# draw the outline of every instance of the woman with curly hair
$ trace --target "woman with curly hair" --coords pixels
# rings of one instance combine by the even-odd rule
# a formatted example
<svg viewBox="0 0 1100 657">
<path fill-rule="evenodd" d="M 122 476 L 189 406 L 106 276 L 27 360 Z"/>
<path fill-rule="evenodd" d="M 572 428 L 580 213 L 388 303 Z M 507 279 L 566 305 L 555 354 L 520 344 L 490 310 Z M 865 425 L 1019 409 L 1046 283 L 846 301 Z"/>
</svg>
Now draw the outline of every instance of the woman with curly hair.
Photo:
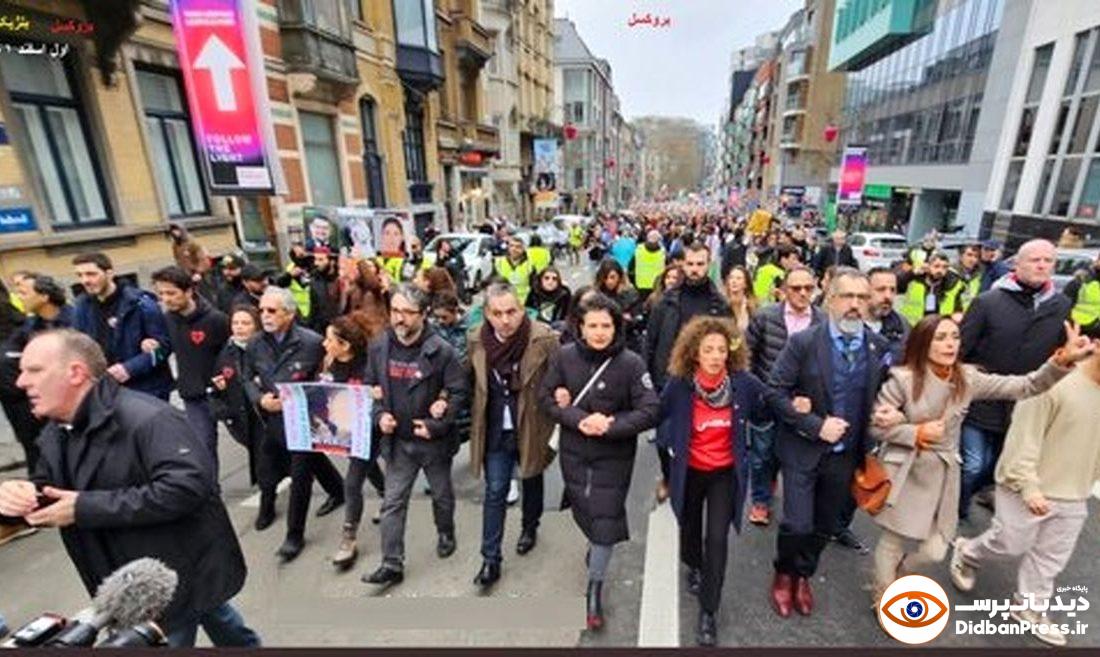
<svg viewBox="0 0 1100 657">
<path fill-rule="evenodd" d="M 710 646 L 717 642 L 716 612 L 719 606 L 728 553 L 728 536 L 730 524 L 739 532 L 748 480 L 747 432 L 750 419 L 763 413 L 766 407 L 779 418 L 793 418 L 796 412 L 808 412 L 808 400 L 798 398 L 793 402 L 763 383 L 748 371 L 748 349 L 734 320 L 702 315 L 690 321 L 676 338 L 669 364 L 670 377 L 661 393 L 661 429 L 658 433 L 658 447 L 670 454 L 670 490 L 672 506 L 680 525 L 681 560 L 688 568 L 688 591 L 700 598 L 700 611 L 696 637 L 699 645 Z"/>
</svg>

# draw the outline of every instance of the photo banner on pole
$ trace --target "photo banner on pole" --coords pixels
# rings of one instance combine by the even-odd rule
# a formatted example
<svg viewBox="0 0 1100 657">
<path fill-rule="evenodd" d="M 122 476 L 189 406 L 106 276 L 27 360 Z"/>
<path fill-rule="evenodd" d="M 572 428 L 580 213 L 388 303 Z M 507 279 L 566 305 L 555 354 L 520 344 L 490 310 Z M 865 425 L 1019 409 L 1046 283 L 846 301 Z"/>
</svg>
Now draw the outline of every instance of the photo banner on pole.
<svg viewBox="0 0 1100 657">
<path fill-rule="evenodd" d="M 323 383 L 289 383 L 276 385 L 284 407 L 282 411 L 287 449 L 296 452 L 315 452 L 369 459 L 372 436 L 372 399 L 369 386 L 358 385 Z"/>
<path fill-rule="evenodd" d="M 558 180 L 561 176 L 562 161 L 560 148 L 556 139 L 536 139 L 533 141 L 535 186 L 534 203 L 536 209 L 559 208 Z"/>
</svg>

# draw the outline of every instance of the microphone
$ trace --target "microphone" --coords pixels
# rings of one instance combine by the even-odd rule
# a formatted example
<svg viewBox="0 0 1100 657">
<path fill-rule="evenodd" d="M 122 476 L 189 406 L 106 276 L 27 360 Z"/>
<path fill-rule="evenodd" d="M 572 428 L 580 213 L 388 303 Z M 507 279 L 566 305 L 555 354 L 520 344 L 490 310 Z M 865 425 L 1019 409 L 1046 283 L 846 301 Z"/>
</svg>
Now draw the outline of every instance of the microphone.
<svg viewBox="0 0 1100 657">
<path fill-rule="evenodd" d="M 145 622 L 119 631 L 113 634 L 95 647 L 100 648 L 150 647 L 167 646 L 167 639 L 162 629 L 153 621 Z"/>
<path fill-rule="evenodd" d="M 93 645 L 100 631 L 109 626 L 113 628 L 129 628 L 140 625 L 160 616 L 173 598 L 178 580 L 177 574 L 162 562 L 152 558 L 141 558 L 124 565 L 103 580 L 99 587 L 90 607 L 82 610 L 64 630 L 46 644 L 51 647 L 88 647 Z"/>
</svg>

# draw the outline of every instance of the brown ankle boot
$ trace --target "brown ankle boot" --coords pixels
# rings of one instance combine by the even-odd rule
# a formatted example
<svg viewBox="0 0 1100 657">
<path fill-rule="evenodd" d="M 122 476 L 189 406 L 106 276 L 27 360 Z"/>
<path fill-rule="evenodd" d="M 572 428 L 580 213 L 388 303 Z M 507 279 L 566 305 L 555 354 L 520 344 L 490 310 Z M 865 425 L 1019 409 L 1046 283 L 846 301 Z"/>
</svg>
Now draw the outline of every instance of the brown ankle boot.
<svg viewBox="0 0 1100 657">
<path fill-rule="evenodd" d="M 358 554 L 356 539 L 357 537 L 357 526 L 353 525 L 344 525 L 342 538 L 337 551 L 332 559 L 333 564 L 336 568 L 343 569 L 349 568 L 354 564 Z"/>
</svg>

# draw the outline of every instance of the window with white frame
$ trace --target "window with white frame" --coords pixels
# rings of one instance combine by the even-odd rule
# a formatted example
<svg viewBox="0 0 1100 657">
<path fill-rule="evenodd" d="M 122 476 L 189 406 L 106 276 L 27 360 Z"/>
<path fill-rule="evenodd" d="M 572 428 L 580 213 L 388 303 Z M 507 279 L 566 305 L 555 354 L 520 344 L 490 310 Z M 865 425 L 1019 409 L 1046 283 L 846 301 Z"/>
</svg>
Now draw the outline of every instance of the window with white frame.
<svg viewBox="0 0 1100 657">
<path fill-rule="evenodd" d="M 197 216 L 207 214 L 207 204 L 186 104 L 178 75 L 146 69 L 137 69 L 137 81 L 144 109 L 146 124 L 151 145 L 157 181 L 165 200 L 170 217 Z"/>
</svg>

